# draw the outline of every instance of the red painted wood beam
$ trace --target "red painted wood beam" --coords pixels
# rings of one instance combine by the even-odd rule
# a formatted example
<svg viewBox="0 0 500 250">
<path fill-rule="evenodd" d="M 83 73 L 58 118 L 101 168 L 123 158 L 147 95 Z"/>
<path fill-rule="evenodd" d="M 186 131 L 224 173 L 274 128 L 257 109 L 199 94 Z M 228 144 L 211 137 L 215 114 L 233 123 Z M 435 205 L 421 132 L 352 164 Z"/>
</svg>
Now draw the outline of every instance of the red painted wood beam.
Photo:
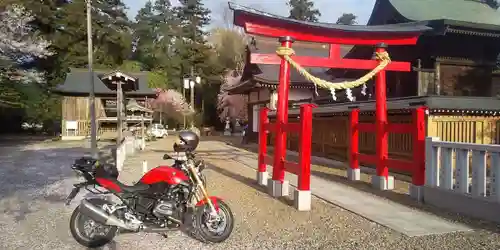
<svg viewBox="0 0 500 250">
<path fill-rule="evenodd" d="M 284 163 L 285 169 L 286 171 L 294 174 L 299 175 L 300 171 L 300 167 L 298 163 L 294 162 L 286 161 L 285 159 Z M 268 165 L 272 166 L 274 162 L 273 157 L 269 155 L 265 155 L 264 159 L 264 163 L 267 165 Z"/>
<path fill-rule="evenodd" d="M 285 161 L 284 164 L 285 170 L 290 173 L 292 173 L 296 175 L 299 175 L 300 173 L 300 165 L 298 163 L 294 162 Z"/>
<path fill-rule="evenodd" d="M 305 67 L 321 67 L 328 68 L 351 69 L 370 70 L 374 68 L 379 65 L 379 61 L 374 60 L 352 59 L 341 59 L 335 60 L 328 58 L 317 57 L 297 56 L 293 56 L 293 60 Z M 252 53 L 251 55 L 250 62 L 253 64 L 265 64 L 280 65 L 281 59 L 278 55 L 272 54 L 264 54 Z M 411 69 L 411 64 L 408 62 L 401 62 L 393 61 L 384 69 L 387 71 L 402 71 L 409 72 Z"/>
<path fill-rule="evenodd" d="M 384 43 L 388 45 L 415 45 L 421 32 L 409 33 L 397 33 L 393 34 L 389 33 L 365 32 L 347 32 L 342 30 L 325 32 L 324 30 L 316 28 L 311 28 L 295 26 L 289 29 L 285 27 L 275 27 L 246 21 L 243 25 L 245 29 L 246 33 L 270 37 L 275 37 L 290 36 L 299 41 L 312 41 L 322 43 L 352 45 L 375 45 L 380 43 Z"/>
<path fill-rule="evenodd" d="M 374 123 L 358 123 L 358 131 L 363 132 L 374 132 L 376 131 L 376 127 Z"/>
<path fill-rule="evenodd" d="M 273 164 L 273 157 L 268 155 L 265 155 L 264 158 L 264 162 L 267 166 L 268 165 L 272 166 Z"/>
<path fill-rule="evenodd" d="M 408 172 L 413 172 L 413 171 L 416 166 L 414 163 L 414 162 L 404 160 L 392 159 L 387 159 L 387 164 L 389 168 L 390 169 L 391 169 Z"/>
<path fill-rule="evenodd" d="M 285 130 L 287 132 L 299 132 L 301 127 L 299 123 L 288 123 L 287 125 L 286 123 Z"/>
<path fill-rule="evenodd" d="M 362 154 L 358 153 L 358 160 L 361 162 L 371 164 L 376 164 L 378 162 L 378 158 L 374 155 L 370 155 Z"/>
<path fill-rule="evenodd" d="M 388 124 L 388 132 L 393 133 L 406 134 L 406 133 L 410 134 L 413 133 L 414 128 L 413 124 Z"/>
<path fill-rule="evenodd" d="M 400 171 L 413 172 L 414 167 L 415 169 L 415 165 L 413 162 L 404 160 L 392 159 L 388 158 L 390 159 L 386 159 L 387 164 L 390 169 L 398 170 Z M 360 162 L 367 164 L 371 164 L 375 165 L 378 161 L 378 157 L 376 155 L 372 155 L 362 154 L 358 153 L 358 158 Z"/>
<path fill-rule="evenodd" d="M 330 44 L 329 53 L 329 58 L 332 59 L 337 60 L 341 59 L 341 52 L 340 45 L 338 44 Z"/>
<path fill-rule="evenodd" d="M 276 124 L 274 123 L 268 123 L 264 124 L 264 126 L 265 130 L 268 130 L 270 132 L 276 132 Z"/>
</svg>

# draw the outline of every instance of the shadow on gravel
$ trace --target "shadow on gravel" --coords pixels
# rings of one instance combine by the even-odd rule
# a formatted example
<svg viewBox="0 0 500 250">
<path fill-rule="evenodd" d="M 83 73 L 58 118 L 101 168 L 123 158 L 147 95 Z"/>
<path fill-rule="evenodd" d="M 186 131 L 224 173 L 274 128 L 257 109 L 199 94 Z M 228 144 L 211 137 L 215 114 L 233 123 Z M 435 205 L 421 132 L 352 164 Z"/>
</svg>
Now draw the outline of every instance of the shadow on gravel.
<svg viewBox="0 0 500 250">
<path fill-rule="evenodd" d="M 85 248 L 88 250 L 115 250 L 120 249 L 119 244 L 114 240 L 112 240 L 112 241 L 105 245 L 105 246 L 97 248 Z"/>
<path fill-rule="evenodd" d="M 254 179 L 246 177 L 231 171 L 221 168 L 209 163 L 206 163 L 209 169 L 233 179 L 242 183 L 243 184 L 247 185 L 247 186 L 267 195 L 267 191 L 265 187 L 258 185 Z M 280 197 L 275 200 L 278 200 L 286 205 L 293 206 L 293 200 L 292 200 L 288 197 Z M 271 198 L 270 195 L 269 198 Z"/>
<path fill-rule="evenodd" d="M 16 151 L 4 152 L 0 152 L 0 209 L 3 213 L 11 216 L 17 221 L 25 220 L 27 215 L 38 211 L 44 208 L 37 205 L 38 202 L 47 203 L 60 203 L 63 207 L 64 200 L 71 190 L 73 182 L 67 180 L 71 178 L 76 180 L 76 176 L 71 168 L 71 165 L 75 159 L 84 156 L 88 152 L 88 148 L 80 147 L 64 147 L 58 148 L 57 145 L 50 145 L 45 148 L 43 143 L 41 148 L 28 149 L 24 150 L 22 145 L 18 146 Z M 103 161 L 109 161 L 111 157 L 103 154 Z"/>
<path fill-rule="evenodd" d="M 251 153 L 242 153 L 241 151 L 234 149 L 230 149 L 228 150 L 198 150 L 195 152 L 197 157 L 204 159 L 222 159 L 235 160 L 239 157 L 244 156 L 251 157 L 254 155 Z M 174 151 L 170 150 L 162 150 L 152 149 L 151 151 L 153 152 L 170 154 L 171 155 L 175 153 Z"/>
<path fill-rule="evenodd" d="M 461 214 L 448 211 L 423 203 L 419 203 L 412 199 L 407 194 L 390 191 L 384 191 L 373 189 L 369 183 L 361 181 L 359 182 L 353 182 L 349 180 L 344 176 L 334 174 L 311 170 L 311 174 L 326 180 L 339 183 L 389 200 L 412 208 L 421 210 L 449 220 L 465 224 L 473 228 L 486 230 L 495 233 L 500 233 L 500 225 L 493 222 L 475 219 Z M 204 139 L 205 142 L 214 141 L 222 142 L 230 146 L 242 149 L 254 153 L 258 153 L 258 145 L 254 144 L 248 144 L 242 145 L 237 138 L 229 138 L 217 136 L 212 136 Z M 207 151 L 208 159 L 214 155 L 220 156 L 221 151 L 228 153 L 225 157 L 235 160 L 236 156 L 246 156 L 255 157 L 255 155 L 251 153 L 244 153 L 240 152 L 232 158 L 231 153 L 233 151 L 235 155 L 238 150 L 216 150 L 212 151 Z M 244 183 L 252 187 L 259 187 L 254 179 L 243 177 L 247 179 Z M 297 157 L 291 156 L 287 156 L 287 160 L 297 161 Z M 407 182 L 406 178 L 409 179 L 411 178 L 405 176 L 397 178 L 401 181 Z M 337 166 L 332 166 L 330 165 L 326 168 L 345 169 Z M 313 159 L 313 164 L 320 165 L 325 165 L 315 162 Z M 268 150 L 268 153 L 272 153 L 272 150 Z M 230 173 L 231 175 L 235 175 L 234 173 Z"/>
</svg>

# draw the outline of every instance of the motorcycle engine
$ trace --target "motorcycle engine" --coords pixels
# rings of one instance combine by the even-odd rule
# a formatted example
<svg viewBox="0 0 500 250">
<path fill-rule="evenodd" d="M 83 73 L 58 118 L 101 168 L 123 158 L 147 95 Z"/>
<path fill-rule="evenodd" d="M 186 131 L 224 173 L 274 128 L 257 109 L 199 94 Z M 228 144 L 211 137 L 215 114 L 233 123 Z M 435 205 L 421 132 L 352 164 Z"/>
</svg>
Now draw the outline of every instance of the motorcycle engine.
<svg viewBox="0 0 500 250">
<path fill-rule="evenodd" d="M 171 201 L 161 201 L 154 207 L 153 211 L 152 211 L 155 216 L 159 218 L 171 216 L 173 215 L 174 211 L 176 208 L 175 202 Z"/>
</svg>

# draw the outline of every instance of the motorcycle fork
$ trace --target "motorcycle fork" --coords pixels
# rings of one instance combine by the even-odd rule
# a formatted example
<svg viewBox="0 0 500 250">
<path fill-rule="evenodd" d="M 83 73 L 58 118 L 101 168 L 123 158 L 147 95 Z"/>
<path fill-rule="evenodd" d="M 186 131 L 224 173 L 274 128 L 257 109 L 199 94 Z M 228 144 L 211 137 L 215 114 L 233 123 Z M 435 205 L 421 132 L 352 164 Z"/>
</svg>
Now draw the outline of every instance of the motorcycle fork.
<svg viewBox="0 0 500 250">
<path fill-rule="evenodd" d="M 211 211 L 211 214 L 214 216 L 218 216 L 218 214 L 213 203 L 208 194 L 197 173 L 192 165 L 190 165 L 189 169 L 198 187 L 202 192 L 203 197 L 209 206 Z M 195 193 L 195 197 L 199 200 L 201 200 L 199 196 L 198 198 L 198 194 Z"/>
</svg>

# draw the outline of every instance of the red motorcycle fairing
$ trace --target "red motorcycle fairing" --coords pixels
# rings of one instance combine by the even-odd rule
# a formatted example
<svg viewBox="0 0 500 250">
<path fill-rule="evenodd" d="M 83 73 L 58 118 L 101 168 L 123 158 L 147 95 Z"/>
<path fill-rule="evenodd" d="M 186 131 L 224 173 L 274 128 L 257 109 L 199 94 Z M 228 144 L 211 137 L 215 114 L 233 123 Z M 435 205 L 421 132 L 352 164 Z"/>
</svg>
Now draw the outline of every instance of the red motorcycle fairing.
<svg viewBox="0 0 500 250">
<path fill-rule="evenodd" d="M 104 188 L 106 188 L 106 189 L 120 193 L 122 191 L 119 185 L 112 180 L 104 178 L 96 178 L 97 183 Z"/>
<path fill-rule="evenodd" d="M 218 197 L 214 196 L 211 196 L 209 197 L 212 202 L 212 204 L 213 204 L 216 211 L 218 212 L 219 210 L 219 206 L 218 201 L 221 200 L 222 202 L 222 199 Z M 197 206 L 202 206 L 208 203 L 207 202 L 205 199 L 201 199 L 203 200 L 198 201 L 196 205 Z"/>
<path fill-rule="evenodd" d="M 183 171 L 177 169 L 169 166 L 161 166 L 154 168 L 149 171 L 141 178 L 140 182 L 149 185 L 161 182 L 164 182 L 170 185 L 175 185 L 179 184 L 184 181 L 189 181 L 189 177 L 186 176 Z"/>
</svg>

